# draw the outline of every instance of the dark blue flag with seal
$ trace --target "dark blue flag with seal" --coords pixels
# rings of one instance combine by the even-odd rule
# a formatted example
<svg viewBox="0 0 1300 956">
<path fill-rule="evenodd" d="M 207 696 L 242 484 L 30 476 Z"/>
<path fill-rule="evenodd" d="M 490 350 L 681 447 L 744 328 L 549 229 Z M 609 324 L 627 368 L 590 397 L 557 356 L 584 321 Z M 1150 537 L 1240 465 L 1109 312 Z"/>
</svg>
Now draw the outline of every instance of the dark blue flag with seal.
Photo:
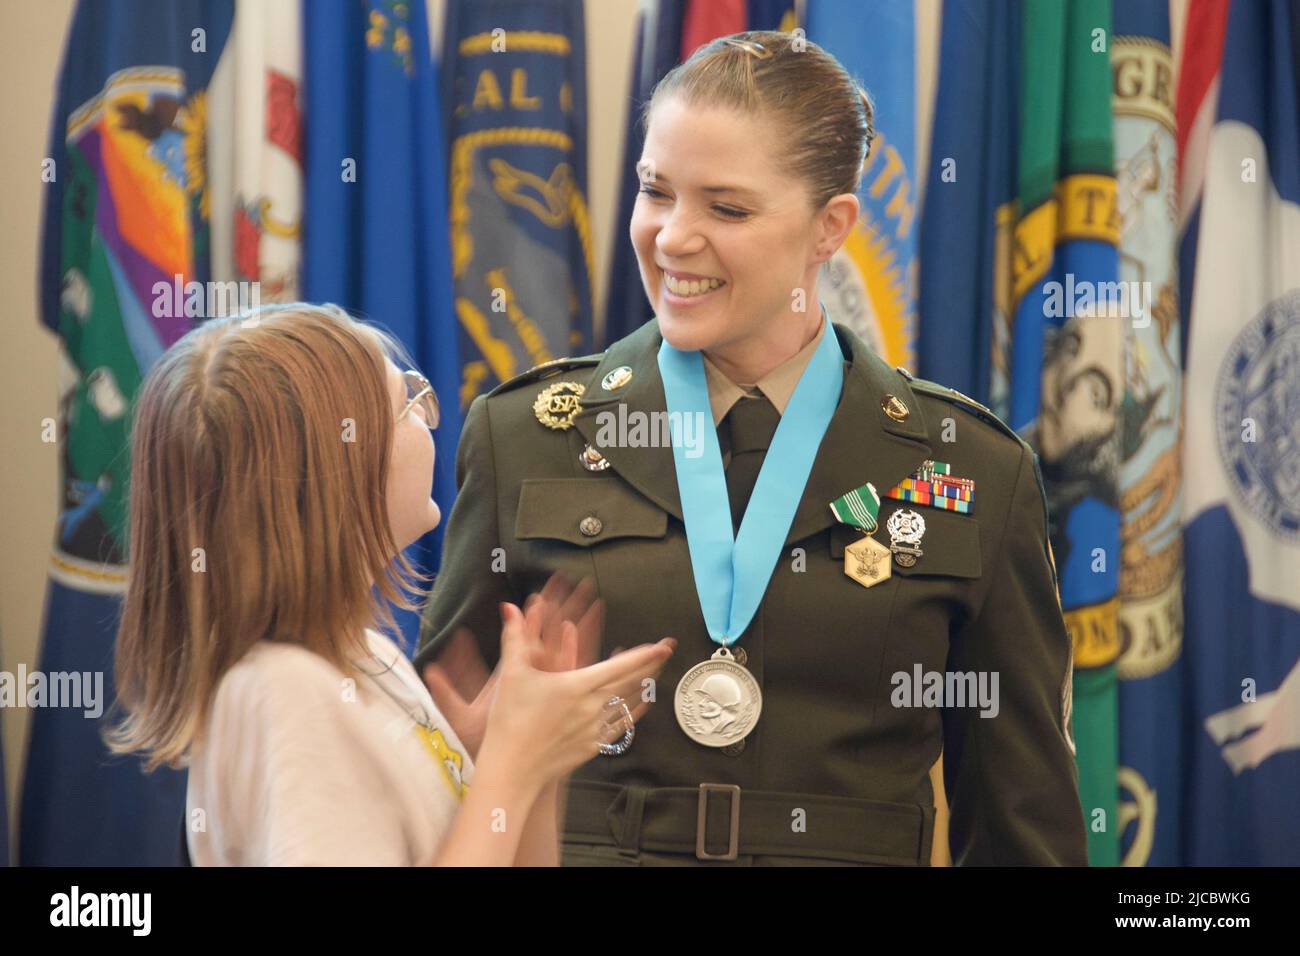
<svg viewBox="0 0 1300 956">
<path fill-rule="evenodd" d="M 305 170 L 302 286 L 306 300 L 334 302 L 396 334 L 440 397 L 441 423 L 435 434 L 436 451 L 433 495 L 446 516 L 456 495 L 455 451 L 459 442 L 461 369 L 450 269 L 446 172 L 437 71 L 430 51 L 425 6 L 393 0 L 318 0 L 304 5 Z M 406 553 L 425 572 L 436 572 L 441 551 L 442 524 Z M 413 651 L 419 633 L 419 611 L 394 611 L 395 620 Z"/>
<path fill-rule="evenodd" d="M 179 862 L 186 775 L 167 768 L 146 776 L 137 758 L 110 757 L 100 737 L 114 697 L 113 657 L 120 602 L 126 583 L 130 409 L 136 390 L 155 359 L 190 327 L 183 315 L 158 316 L 152 308 L 154 282 L 207 280 L 206 89 L 231 29 L 232 0 L 103 0 L 81 3 L 74 14 L 60 74 L 50 140 L 54 179 L 46 185 L 39 296 L 44 323 L 60 337 L 66 384 L 61 395 L 62 494 L 51 565 L 39 669 L 47 675 L 79 675 L 84 686 L 102 687 L 95 707 L 44 707 L 33 711 L 21 808 L 19 859 L 23 865 L 171 865 Z"/>
<path fill-rule="evenodd" d="M 587 148 L 585 26 L 582 0 L 448 0 L 443 45 L 443 91 L 447 122 L 451 267 L 462 364 L 458 401 L 463 412 L 477 395 L 541 362 L 588 351 L 592 344 L 592 282 L 594 251 L 587 186 Z"/>
<path fill-rule="evenodd" d="M 1195 262 L 1186 370 L 1184 502 L 1186 579 L 1184 657 L 1186 687 L 1181 727 L 1187 759 L 1183 791 L 1183 865 L 1300 865 L 1300 572 L 1300 161 L 1300 2 L 1296 0 L 1237 0 L 1230 5 L 1222 54 L 1217 111 L 1208 142 L 1198 229 L 1184 262 Z"/>
</svg>

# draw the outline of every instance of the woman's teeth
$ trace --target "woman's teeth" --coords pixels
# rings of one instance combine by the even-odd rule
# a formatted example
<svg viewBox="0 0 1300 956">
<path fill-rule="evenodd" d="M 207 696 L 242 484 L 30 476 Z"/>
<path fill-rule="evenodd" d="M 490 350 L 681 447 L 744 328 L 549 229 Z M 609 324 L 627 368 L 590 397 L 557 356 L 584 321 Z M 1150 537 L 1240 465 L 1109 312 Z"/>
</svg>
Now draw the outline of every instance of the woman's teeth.
<svg viewBox="0 0 1300 956">
<path fill-rule="evenodd" d="M 664 276 L 666 286 L 673 294 L 685 297 L 703 294 L 726 284 L 723 280 L 713 278 L 702 280 L 679 280 L 665 272 Z"/>
</svg>

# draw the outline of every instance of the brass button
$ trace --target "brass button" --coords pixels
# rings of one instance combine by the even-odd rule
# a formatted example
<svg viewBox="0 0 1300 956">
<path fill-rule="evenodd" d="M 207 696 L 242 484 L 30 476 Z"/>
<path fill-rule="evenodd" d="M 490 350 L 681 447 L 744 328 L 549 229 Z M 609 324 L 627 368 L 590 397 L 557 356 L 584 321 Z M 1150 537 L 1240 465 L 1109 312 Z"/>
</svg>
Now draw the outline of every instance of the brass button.
<svg viewBox="0 0 1300 956">
<path fill-rule="evenodd" d="M 738 756 L 743 753 L 745 746 L 745 738 L 742 739 L 726 746 L 721 748 L 721 752 L 725 755 L 732 757 Z"/>
<path fill-rule="evenodd" d="M 601 531 L 603 527 L 602 521 L 593 515 L 589 515 L 582 520 L 579 525 L 580 532 L 585 536 L 592 537 L 598 535 Z"/>
<path fill-rule="evenodd" d="M 906 405 L 894 395 L 890 394 L 886 394 L 882 399 L 881 406 L 885 413 L 892 419 L 897 422 L 903 422 L 909 417 L 909 411 Z"/>
</svg>

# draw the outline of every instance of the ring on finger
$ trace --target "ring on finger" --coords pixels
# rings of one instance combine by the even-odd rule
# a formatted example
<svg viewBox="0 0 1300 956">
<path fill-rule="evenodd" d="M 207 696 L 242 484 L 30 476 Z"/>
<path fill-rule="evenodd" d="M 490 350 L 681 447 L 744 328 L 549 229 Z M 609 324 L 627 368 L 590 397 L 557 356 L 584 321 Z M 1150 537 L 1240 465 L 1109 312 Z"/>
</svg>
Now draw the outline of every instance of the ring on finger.
<svg viewBox="0 0 1300 956">
<path fill-rule="evenodd" d="M 621 713 L 617 719 L 622 722 L 623 732 L 622 739 L 614 743 L 598 742 L 599 753 L 606 756 L 616 756 L 626 752 L 635 737 L 635 723 L 627 704 L 621 696 L 613 696 L 606 704 L 606 708 L 621 708 Z M 603 726 L 607 729 L 616 728 L 617 722 L 602 721 Z"/>
</svg>

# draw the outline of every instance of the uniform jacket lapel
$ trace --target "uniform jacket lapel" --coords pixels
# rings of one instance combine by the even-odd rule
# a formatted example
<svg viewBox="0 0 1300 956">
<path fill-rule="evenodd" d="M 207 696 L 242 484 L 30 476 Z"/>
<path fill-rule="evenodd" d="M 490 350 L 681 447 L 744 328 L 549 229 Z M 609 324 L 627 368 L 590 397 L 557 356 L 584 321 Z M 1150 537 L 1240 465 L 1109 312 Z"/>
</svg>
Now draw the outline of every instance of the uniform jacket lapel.
<svg viewBox="0 0 1300 956">
<path fill-rule="evenodd" d="M 932 454 L 921 406 L 904 378 L 878 358 L 854 332 L 836 322 L 834 328 L 842 351 L 852 361 L 846 372 L 840 401 L 829 425 L 786 540 L 788 546 L 835 523 L 828 504 L 841 495 L 870 481 L 881 495 L 912 473 Z M 666 403 L 657 357 L 661 341 L 656 320 L 652 320 L 610 347 L 587 381 L 574 425 L 587 441 L 601 452 L 620 476 L 657 505 L 681 521 L 682 513 L 671 447 L 601 446 L 597 441 L 603 411 L 619 416 L 619 403 L 626 405 L 626 413 L 641 412 L 653 423 L 652 413 L 665 411 Z M 601 385 L 607 373 L 624 365 L 632 369 L 632 378 L 624 387 L 609 391 Z M 885 402 L 890 394 L 902 402 L 909 413 L 901 423 L 885 413 Z"/>
</svg>

